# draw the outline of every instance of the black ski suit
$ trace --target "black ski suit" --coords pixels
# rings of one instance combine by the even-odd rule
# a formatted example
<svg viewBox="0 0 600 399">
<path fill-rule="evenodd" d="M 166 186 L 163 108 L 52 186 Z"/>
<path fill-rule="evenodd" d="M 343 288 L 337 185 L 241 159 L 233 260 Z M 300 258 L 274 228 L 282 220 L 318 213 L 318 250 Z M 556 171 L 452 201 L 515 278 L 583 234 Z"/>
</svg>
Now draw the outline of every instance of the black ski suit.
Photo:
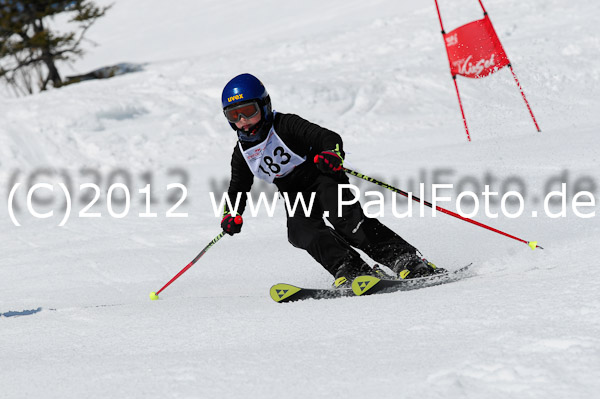
<svg viewBox="0 0 600 399">
<path fill-rule="evenodd" d="M 281 193 L 287 192 L 292 205 L 298 195 L 303 195 L 308 205 L 311 193 L 317 193 L 311 214 L 307 217 L 301 207 L 297 208 L 294 216 L 287 215 L 288 240 L 293 246 L 304 249 L 331 274 L 335 277 L 340 277 L 338 272 L 343 265 L 345 271 L 353 269 L 357 271 L 365 265 L 354 247 L 363 251 L 374 260 L 387 266 L 392 267 L 399 256 L 406 253 L 416 253 L 416 249 L 395 233 L 376 219 L 367 217 L 358 203 L 342 206 L 342 216 L 338 218 L 338 184 L 350 182 L 347 176 L 343 171 L 334 175 L 322 174 L 313 162 L 314 156 L 320 152 L 335 149 L 337 144 L 343 155 L 341 136 L 336 133 L 307 121 L 296 115 L 276 113 L 273 124 L 276 133 L 290 150 L 306 160 L 296 167 L 286 176 L 274 179 L 273 182 Z M 231 159 L 231 179 L 228 191 L 229 198 L 234 202 L 239 192 L 241 196 L 238 213 L 242 214 L 246 205 L 247 194 L 251 188 L 254 176 L 237 143 Z M 344 201 L 354 197 L 349 189 L 343 189 L 342 194 Z M 244 151 L 258 144 L 239 141 Z M 328 212 L 327 219 L 335 229 L 328 227 L 323 220 L 323 212 Z M 226 206 L 225 212 L 230 213 Z"/>
</svg>

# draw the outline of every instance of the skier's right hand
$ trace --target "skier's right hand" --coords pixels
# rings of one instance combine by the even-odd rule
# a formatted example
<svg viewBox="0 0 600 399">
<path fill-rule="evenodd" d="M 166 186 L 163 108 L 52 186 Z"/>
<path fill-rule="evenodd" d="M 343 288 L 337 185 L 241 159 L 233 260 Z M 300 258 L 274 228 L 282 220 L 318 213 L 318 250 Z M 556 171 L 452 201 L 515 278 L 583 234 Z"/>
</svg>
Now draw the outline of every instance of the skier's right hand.
<svg viewBox="0 0 600 399">
<path fill-rule="evenodd" d="M 241 215 L 234 216 L 230 213 L 225 215 L 221 222 L 221 226 L 224 232 L 230 235 L 233 235 L 241 232 L 242 224 L 243 224 L 243 220 Z"/>
</svg>

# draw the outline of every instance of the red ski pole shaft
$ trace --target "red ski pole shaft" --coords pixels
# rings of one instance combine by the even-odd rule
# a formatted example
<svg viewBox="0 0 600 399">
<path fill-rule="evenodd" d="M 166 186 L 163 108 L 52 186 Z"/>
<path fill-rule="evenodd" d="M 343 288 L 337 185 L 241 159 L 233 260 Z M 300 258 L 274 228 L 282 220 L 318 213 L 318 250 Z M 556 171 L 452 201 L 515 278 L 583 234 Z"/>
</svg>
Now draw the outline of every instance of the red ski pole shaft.
<svg viewBox="0 0 600 399">
<path fill-rule="evenodd" d="M 543 249 L 543 247 L 537 245 L 537 241 L 527 241 L 476 221 L 462 216 L 456 213 L 438 206 L 434 206 L 436 210 L 459 219 L 494 232 L 515 240 L 526 244 L 533 249 L 538 248 Z M 354 176 L 370 182 L 412 199 L 412 200 L 423 204 L 433 209 L 433 205 L 429 202 L 408 194 L 408 193 L 378 180 L 355 171 L 346 168 L 342 169 L 347 173 Z"/>
<path fill-rule="evenodd" d="M 178 273 L 167 283 L 158 291 L 154 294 L 157 296 L 172 283 L 176 280 L 197 262 L 209 249 L 225 235 L 225 232 L 223 231 L 212 240 L 193 260 Z"/>
</svg>

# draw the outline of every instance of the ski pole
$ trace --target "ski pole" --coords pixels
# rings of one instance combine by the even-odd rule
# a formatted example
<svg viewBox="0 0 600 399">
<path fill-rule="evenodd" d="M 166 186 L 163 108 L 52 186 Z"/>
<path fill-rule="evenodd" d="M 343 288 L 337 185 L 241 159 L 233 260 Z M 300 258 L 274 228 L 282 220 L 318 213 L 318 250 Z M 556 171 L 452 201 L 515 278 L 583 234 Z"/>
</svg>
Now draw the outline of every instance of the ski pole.
<svg viewBox="0 0 600 399">
<path fill-rule="evenodd" d="M 476 221 L 472 219 L 466 218 L 456 213 L 438 206 L 434 206 L 436 210 L 486 229 L 526 244 L 533 250 L 537 248 L 543 249 L 543 247 L 537 245 L 537 241 L 527 241 Z M 411 195 L 410 197 L 408 193 L 401 190 L 390 185 L 373 178 L 347 168 L 343 168 L 344 171 L 349 174 L 380 186 L 402 195 L 408 198 L 412 198 L 415 201 L 423 204 L 433 209 L 433 205 L 427 201 Z"/>
<path fill-rule="evenodd" d="M 173 282 L 177 279 L 197 262 L 209 249 L 225 235 L 225 232 L 223 231 L 212 240 L 196 257 L 166 284 L 162 288 L 156 292 L 151 292 L 149 297 L 153 300 L 156 300 L 160 298 L 157 296 Z"/>
</svg>

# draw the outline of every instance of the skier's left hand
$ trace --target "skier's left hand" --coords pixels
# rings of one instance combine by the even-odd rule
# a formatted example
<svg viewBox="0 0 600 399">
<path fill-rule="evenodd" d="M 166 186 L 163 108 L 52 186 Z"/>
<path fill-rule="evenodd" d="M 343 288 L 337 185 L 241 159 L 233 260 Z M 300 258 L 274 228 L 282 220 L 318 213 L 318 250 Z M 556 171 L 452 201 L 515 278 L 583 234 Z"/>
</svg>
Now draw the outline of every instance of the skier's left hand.
<svg viewBox="0 0 600 399">
<path fill-rule="evenodd" d="M 337 146 L 335 150 L 324 151 L 314 156 L 314 162 L 321 172 L 329 174 L 335 174 L 341 171 L 342 169 L 343 158 L 342 158 Z"/>
</svg>

